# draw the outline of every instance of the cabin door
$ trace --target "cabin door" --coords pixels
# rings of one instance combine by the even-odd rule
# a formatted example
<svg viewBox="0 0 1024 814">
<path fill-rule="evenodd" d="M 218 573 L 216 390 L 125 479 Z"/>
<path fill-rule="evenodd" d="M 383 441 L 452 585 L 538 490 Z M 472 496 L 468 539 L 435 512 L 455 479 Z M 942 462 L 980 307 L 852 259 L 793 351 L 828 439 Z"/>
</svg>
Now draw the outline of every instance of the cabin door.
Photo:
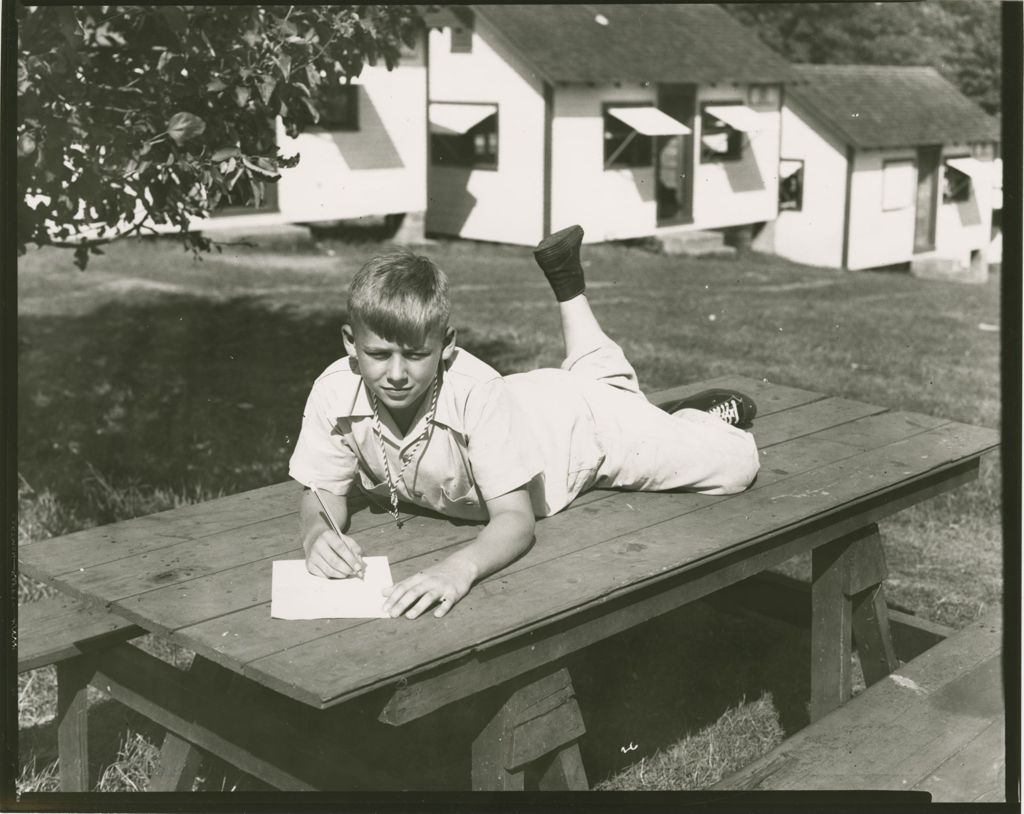
<svg viewBox="0 0 1024 814">
<path fill-rule="evenodd" d="M 685 84 L 660 84 L 658 88 L 657 106 L 668 115 L 690 128 L 690 135 L 654 136 L 657 219 L 658 226 L 693 223 L 693 185 L 694 165 L 692 132 L 693 128 L 697 86 Z"/>
<path fill-rule="evenodd" d="M 938 196 L 938 173 L 941 156 L 941 146 L 922 146 L 917 149 L 918 180 L 917 185 L 914 248 L 914 254 L 935 250 L 936 223 Z"/>
</svg>

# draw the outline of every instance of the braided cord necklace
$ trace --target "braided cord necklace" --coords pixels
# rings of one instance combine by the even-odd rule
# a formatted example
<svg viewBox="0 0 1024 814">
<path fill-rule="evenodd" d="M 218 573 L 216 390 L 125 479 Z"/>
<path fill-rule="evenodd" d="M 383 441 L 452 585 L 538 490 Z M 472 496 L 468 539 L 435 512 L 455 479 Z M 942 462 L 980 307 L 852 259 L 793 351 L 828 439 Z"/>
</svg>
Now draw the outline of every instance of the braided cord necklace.
<svg viewBox="0 0 1024 814">
<path fill-rule="evenodd" d="M 374 433 L 377 439 L 389 492 L 390 500 L 389 514 L 393 517 L 399 529 L 403 526 L 404 522 L 399 515 L 398 481 L 404 482 L 404 474 L 408 466 L 414 459 L 422 443 L 429 435 L 436 410 L 440 388 L 438 380 L 436 376 L 433 382 L 430 405 L 424 421 L 424 429 L 402 457 L 402 463 L 397 479 L 393 479 L 391 472 L 378 409 L 378 400 L 376 395 L 370 390 L 372 410 L 372 425 Z"/>
</svg>

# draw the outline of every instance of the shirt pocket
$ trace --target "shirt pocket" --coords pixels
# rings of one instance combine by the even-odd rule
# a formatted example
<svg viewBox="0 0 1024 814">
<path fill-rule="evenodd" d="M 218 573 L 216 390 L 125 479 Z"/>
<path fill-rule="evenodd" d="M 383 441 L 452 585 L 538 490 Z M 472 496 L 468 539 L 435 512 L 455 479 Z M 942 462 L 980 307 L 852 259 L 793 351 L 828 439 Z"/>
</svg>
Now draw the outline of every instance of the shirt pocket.
<svg viewBox="0 0 1024 814">
<path fill-rule="evenodd" d="M 471 487 L 465 493 L 461 493 L 457 487 L 453 487 L 450 492 L 449 488 L 441 487 L 440 491 L 442 503 L 446 506 L 461 507 L 476 507 L 480 505 L 480 500 L 475 488 Z"/>
<path fill-rule="evenodd" d="M 361 468 L 359 469 L 359 483 L 362 491 L 369 496 L 383 500 L 386 505 L 390 500 L 390 490 L 389 485 L 385 482 L 377 482 L 373 480 L 372 476 Z"/>
</svg>

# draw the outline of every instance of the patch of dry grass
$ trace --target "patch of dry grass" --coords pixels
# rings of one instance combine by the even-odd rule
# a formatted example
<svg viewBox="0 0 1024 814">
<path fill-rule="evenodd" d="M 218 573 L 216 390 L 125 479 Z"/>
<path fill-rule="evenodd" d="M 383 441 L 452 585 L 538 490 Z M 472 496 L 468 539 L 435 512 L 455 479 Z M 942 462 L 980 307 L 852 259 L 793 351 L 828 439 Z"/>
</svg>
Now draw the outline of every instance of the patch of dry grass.
<svg viewBox="0 0 1024 814">
<path fill-rule="evenodd" d="M 596 791 L 637 791 L 652 790 L 671 791 L 707 789 L 730 773 L 739 769 L 760 757 L 782 742 L 783 731 L 770 694 L 764 694 L 755 702 L 744 701 L 727 711 L 713 724 L 638 762 L 621 772 L 595 785 Z"/>
</svg>

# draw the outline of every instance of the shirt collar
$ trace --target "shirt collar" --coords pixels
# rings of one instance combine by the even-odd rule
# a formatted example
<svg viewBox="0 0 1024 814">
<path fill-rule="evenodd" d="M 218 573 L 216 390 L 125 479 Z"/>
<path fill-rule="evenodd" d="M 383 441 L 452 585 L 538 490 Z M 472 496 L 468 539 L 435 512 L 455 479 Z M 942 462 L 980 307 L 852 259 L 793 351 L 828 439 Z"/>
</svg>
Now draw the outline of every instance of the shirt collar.
<svg viewBox="0 0 1024 814">
<path fill-rule="evenodd" d="M 439 395 L 433 423 L 460 433 L 464 432 L 461 412 L 458 408 L 456 394 L 449 375 L 442 375 L 441 380 L 441 389 Z M 369 391 L 364 380 L 360 377 L 353 401 L 347 414 L 349 418 L 370 417 L 374 414 Z M 451 367 L 449 362 L 446 368 Z"/>
</svg>

